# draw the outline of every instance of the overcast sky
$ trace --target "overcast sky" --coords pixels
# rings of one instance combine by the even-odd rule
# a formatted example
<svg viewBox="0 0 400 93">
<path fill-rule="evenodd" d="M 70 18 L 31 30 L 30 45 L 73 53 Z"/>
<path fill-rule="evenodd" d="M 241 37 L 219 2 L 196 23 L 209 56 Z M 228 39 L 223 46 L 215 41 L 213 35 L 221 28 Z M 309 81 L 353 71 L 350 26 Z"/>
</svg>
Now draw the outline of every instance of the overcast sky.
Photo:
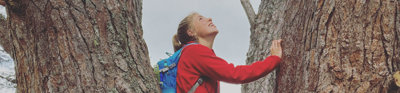
<svg viewBox="0 0 400 93">
<path fill-rule="evenodd" d="M 214 23 L 217 27 L 219 29 L 219 33 L 216 38 L 214 44 L 213 48 L 217 56 L 221 57 L 230 63 L 237 65 L 241 65 L 245 64 L 246 56 L 248 49 L 250 37 L 250 25 L 244 10 L 241 5 L 240 0 L 143 0 L 143 17 L 142 21 L 144 33 L 144 38 L 147 44 L 149 50 L 152 67 L 154 64 L 162 58 L 167 58 L 165 52 L 173 52 L 172 43 L 172 36 L 177 32 L 177 28 L 180 21 L 191 12 L 197 12 L 206 17 L 211 17 Z M 221 83 L 221 93 L 241 93 L 241 88 L 240 84 L 235 84 Z M 258 11 L 258 6 L 261 0 L 250 0 L 256 12 Z"/>
<path fill-rule="evenodd" d="M 165 52 L 173 52 L 172 43 L 172 36 L 176 33 L 179 22 L 187 15 L 192 12 L 197 12 L 206 17 L 211 17 L 214 23 L 217 27 L 219 29 L 219 33 L 216 38 L 214 44 L 213 48 L 217 56 L 221 57 L 230 63 L 237 65 L 244 65 L 246 58 L 246 54 L 248 50 L 250 35 L 250 26 L 246 15 L 244 10 L 241 5 L 240 0 L 143 0 L 143 14 L 142 23 L 144 34 L 144 38 L 147 44 L 149 51 L 151 63 L 152 67 L 158 61 L 162 58 L 167 58 Z M 221 83 L 221 93 L 241 93 L 241 87 L 239 84 L 235 84 Z M 258 11 L 258 6 L 261 0 L 250 0 L 256 12 Z M 4 7 L 0 6 L 0 13 L 4 15 L 6 12 Z"/>
</svg>

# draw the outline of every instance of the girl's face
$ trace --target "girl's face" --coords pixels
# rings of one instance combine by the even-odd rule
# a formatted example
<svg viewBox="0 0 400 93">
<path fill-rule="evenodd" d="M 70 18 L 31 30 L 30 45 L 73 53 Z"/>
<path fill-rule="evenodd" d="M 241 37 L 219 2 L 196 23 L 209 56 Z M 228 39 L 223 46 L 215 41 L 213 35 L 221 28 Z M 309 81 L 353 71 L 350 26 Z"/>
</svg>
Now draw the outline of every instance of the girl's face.
<svg viewBox="0 0 400 93">
<path fill-rule="evenodd" d="M 214 38 L 218 33 L 218 29 L 216 27 L 213 23 L 211 18 L 207 18 L 203 16 L 198 14 L 193 17 L 193 20 L 192 20 L 195 31 L 194 32 L 197 37 L 202 38 L 206 38 L 210 37 Z"/>
</svg>

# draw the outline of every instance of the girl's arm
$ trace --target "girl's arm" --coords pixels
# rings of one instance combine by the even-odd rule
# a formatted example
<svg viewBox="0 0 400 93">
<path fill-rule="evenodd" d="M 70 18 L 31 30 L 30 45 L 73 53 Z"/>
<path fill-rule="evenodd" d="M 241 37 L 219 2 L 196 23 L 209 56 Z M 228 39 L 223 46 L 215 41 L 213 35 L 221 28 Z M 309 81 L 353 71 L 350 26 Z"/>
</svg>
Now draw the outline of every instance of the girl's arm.
<svg viewBox="0 0 400 93">
<path fill-rule="evenodd" d="M 195 46 L 186 48 L 189 51 L 182 56 L 186 56 L 190 57 L 190 63 L 194 69 L 196 69 L 200 74 L 208 77 L 212 79 L 219 80 L 232 83 L 247 83 L 258 79 L 266 75 L 270 72 L 278 65 L 280 61 L 280 57 L 275 55 L 267 57 L 265 60 L 261 61 L 254 62 L 253 64 L 247 65 L 242 65 L 236 66 L 236 67 L 232 64 L 227 63 L 226 61 L 216 56 L 212 50 L 204 46 L 198 45 Z"/>
</svg>

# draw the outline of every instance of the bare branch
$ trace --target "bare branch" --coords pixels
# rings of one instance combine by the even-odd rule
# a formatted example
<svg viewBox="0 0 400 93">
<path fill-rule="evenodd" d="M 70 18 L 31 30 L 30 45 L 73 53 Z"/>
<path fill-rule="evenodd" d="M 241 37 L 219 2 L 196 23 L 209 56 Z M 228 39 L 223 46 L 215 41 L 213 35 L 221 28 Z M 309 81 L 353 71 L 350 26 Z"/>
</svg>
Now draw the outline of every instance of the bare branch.
<svg viewBox="0 0 400 93">
<path fill-rule="evenodd" d="M 254 10 L 253 9 L 252 5 L 250 4 L 249 0 L 241 0 L 241 3 L 247 15 L 250 25 L 253 25 L 254 24 L 256 15 Z"/>
<path fill-rule="evenodd" d="M 0 78 L 6 79 L 8 81 L 12 83 L 17 83 L 16 80 L 11 78 L 2 76 L 0 74 Z"/>
</svg>

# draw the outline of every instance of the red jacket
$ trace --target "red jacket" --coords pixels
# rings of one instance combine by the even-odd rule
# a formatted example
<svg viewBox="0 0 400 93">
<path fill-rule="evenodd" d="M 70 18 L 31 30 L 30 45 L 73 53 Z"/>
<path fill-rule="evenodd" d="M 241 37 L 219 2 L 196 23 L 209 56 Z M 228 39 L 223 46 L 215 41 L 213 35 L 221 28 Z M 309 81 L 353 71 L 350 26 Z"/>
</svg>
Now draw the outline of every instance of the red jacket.
<svg viewBox="0 0 400 93">
<path fill-rule="evenodd" d="M 187 93 L 190 89 L 196 82 L 200 76 L 207 77 L 201 85 L 196 89 L 195 93 L 212 93 L 219 92 L 219 81 L 223 81 L 231 83 L 247 83 L 258 79 L 266 75 L 270 72 L 279 64 L 280 60 L 279 56 L 269 56 L 263 61 L 254 62 L 253 64 L 249 65 L 240 65 L 235 67 L 233 64 L 228 63 L 223 59 L 216 56 L 212 49 L 209 48 L 200 44 L 190 45 L 184 48 L 178 64 L 177 79 L 177 93 Z"/>
</svg>

